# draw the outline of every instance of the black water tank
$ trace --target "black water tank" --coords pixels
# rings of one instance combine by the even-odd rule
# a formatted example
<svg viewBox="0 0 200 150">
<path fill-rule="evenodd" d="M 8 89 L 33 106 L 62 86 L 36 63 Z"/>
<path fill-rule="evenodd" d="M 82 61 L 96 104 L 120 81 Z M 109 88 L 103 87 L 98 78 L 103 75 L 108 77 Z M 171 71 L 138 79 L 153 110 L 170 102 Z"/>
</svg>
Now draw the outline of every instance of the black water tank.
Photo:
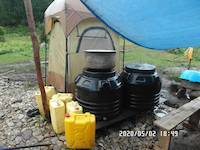
<svg viewBox="0 0 200 150">
<path fill-rule="evenodd" d="M 161 81 L 156 71 L 156 67 L 152 65 L 148 64 L 129 64 L 125 66 L 125 70 L 122 74 L 124 89 L 124 93 L 126 101 L 126 106 L 135 111 L 144 111 L 153 110 L 154 106 L 158 104 L 160 96 L 161 85 Z"/>
<path fill-rule="evenodd" d="M 83 108 L 85 112 L 90 112 L 96 115 L 97 120 L 104 120 L 112 118 L 120 113 L 120 108 L 121 94 L 122 84 L 119 76 L 116 72 L 112 71 L 106 72 L 102 72 L 90 71 L 86 70 L 75 79 L 76 90 L 75 95 L 76 99 Z"/>
</svg>

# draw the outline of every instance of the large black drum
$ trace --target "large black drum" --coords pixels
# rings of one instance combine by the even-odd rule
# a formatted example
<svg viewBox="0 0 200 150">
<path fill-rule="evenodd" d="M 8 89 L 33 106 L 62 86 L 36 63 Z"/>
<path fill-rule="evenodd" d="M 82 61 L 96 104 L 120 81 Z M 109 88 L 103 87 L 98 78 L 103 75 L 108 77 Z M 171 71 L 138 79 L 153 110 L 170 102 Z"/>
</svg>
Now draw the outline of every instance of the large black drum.
<svg viewBox="0 0 200 150">
<path fill-rule="evenodd" d="M 125 66 L 125 70 L 122 74 L 124 89 L 124 98 L 126 99 L 125 106 L 135 111 L 141 111 L 145 112 L 146 111 L 153 110 L 154 106 L 158 104 L 160 96 L 161 84 L 161 80 L 156 71 L 156 67 L 152 65 L 148 64 L 130 64 Z"/>
<path fill-rule="evenodd" d="M 76 89 L 75 95 L 76 99 L 83 108 L 85 112 L 90 112 L 96 115 L 97 120 L 104 120 L 112 118 L 120 113 L 121 94 L 122 84 L 119 76 L 116 72 L 112 71 L 106 72 L 97 72 L 86 70 L 84 72 L 77 77 L 75 81 Z"/>
</svg>

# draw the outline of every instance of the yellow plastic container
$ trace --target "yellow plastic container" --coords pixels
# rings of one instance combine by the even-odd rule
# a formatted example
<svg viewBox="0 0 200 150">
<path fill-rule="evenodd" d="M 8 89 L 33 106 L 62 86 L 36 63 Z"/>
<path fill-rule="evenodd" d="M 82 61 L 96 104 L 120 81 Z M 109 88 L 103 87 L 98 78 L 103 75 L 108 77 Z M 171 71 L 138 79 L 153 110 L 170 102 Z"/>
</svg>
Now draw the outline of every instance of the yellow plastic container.
<svg viewBox="0 0 200 150">
<path fill-rule="evenodd" d="M 42 101 L 41 94 L 39 90 L 37 92 L 36 90 L 35 96 L 37 105 L 39 109 L 41 115 L 44 116 L 44 111 Z M 51 98 L 56 92 L 54 87 L 52 86 L 45 86 L 45 90 L 47 98 L 47 103 L 48 107 L 47 107 L 49 110 L 49 102 Z"/>
<path fill-rule="evenodd" d="M 54 95 L 53 95 L 52 99 L 58 99 L 64 102 L 65 106 L 67 104 L 65 103 L 71 102 L 73 98 L 73 94 L 71 93 L 58 93 Z"/>
<path fill-rule="evenodd" d="M 71 116 L 67 117 L 65 117 L 65 128 L 66 144 L 68 148 L 77 149 L 91 149 L 95 144 L 95 139 L 96 123 L 94 114 L 86 113 L 84 114 L 72 114 Z"/>
<path fill-rule="evenodd" d="M 63 133 L 65 129 L 64 127 L 65 111 L 65 107 L 64 103 L 60 100 L 56 99 L 52 99 L 51 101 L 50 99 L 50 112 L 51 120 L 54 131 L 58 134 Z"/>
<path fill-rule="evenodd" d="M 72 102 L 68 102 L 66 105 L 67 114 L 71 115 L 73 113 L 79 113 L 79 114 L 83 112 L 83 110 L 82 106 L 79 105 L 77 101 L 70 101 Z"/>
</svg>

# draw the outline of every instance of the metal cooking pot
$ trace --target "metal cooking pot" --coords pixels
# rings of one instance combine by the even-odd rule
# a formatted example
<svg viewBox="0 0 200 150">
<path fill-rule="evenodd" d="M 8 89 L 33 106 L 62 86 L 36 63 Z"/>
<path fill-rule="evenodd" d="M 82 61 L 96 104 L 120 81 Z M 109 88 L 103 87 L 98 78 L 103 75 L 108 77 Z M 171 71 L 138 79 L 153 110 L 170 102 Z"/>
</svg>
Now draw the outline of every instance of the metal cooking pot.
<svg viewBox="0 0 200 150">
<path fill-rule="evenodd" d="M 86 67 L 86 68 L 95 69 L 102 69 L 100 70 L 113 69 L 115 66 L 115 57 L 116 51 L 114 50 L 85 50 L 84 53 L 85 51 Z"/>
</svg>

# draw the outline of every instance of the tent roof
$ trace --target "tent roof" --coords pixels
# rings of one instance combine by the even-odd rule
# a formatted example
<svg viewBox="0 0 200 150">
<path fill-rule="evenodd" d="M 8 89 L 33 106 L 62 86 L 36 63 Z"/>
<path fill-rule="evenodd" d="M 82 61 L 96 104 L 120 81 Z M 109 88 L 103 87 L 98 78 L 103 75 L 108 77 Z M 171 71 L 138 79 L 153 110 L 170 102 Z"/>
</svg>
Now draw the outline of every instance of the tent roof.
<svg viewBox="0 0 200 150">
<path fill-rule="evenodd" d="M 144 47 L 155 49 L 183 48 L 184 47 L 195 47 L 200 46 L 200 1 L 198 0 L 147 0 L 81 0 L 93 14 L 113 30 L 127 39 L 135 43 Z"/>
<path fill-rule="evenodd" d="M 68 35 L 69 35 L 72 30 L 83 20 L 93 17 L 94 17 L 90 12 L 80 1 L 81 0 L 54 0 L 46 10 L 45 13 L 45 30 L 47 35 L 51 30 L 53 26 L 55 20 L 56 20 L 60 21 L 63 27 L 63 29 L 67 36 Z"/>
</svg>

